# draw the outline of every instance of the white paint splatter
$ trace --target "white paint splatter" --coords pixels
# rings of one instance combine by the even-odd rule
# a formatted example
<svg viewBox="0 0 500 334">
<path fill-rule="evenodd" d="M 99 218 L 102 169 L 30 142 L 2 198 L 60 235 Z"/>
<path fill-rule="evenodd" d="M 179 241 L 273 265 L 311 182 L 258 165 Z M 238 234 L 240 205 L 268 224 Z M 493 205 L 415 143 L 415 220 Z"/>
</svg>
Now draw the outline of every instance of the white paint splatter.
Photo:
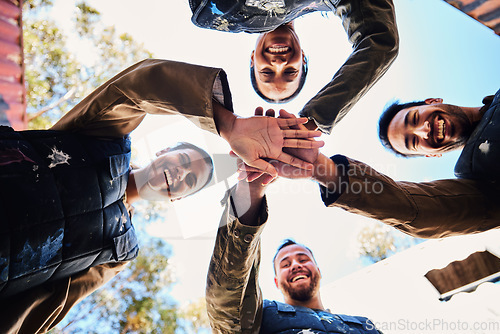
<svg viewBox="0 0 500 334">
<path fill-rule="evenodd" d="M 479 145 L 479 149 L 483 154 L 487 154 L 489 152 L 490 146 L 490 144 L 487 139 L 486 141 L 482 143 Z"/>
<path fill-rule="evenodd" d="M 314 332 L 313 332 L 311 328 L 309 329 L 305 329 L 299 332 L 298 334 L 319 334 Z"/>
<path fill-rule="evenodd" d="M 68 160 L 72 158 L 66 153 L 57 150 L 55 146 L 52 149 L 52 154 L 49 154 L 48 158 L 51 159 L 51 164 L 47 167 L 52 168 L 60 164 L 69 164 Z"/>
<path fill-rule="evenodd" d="M 127 219 L 124 213 L 123 212 L 120 218 L 121 224 L 119 231 L 121 231 L 119 232 L 123 231 L 124 228 L 126 223 L 127 223 Z"/>
<path fill-rule="evenodd" d="M 285 3 L 284 0 L 247 0 L 245 4 L 247 6 L 251 6 L 256 7 L 262 10 L 273 11 L 275 11 L 285 7 Z"/>
</svg>

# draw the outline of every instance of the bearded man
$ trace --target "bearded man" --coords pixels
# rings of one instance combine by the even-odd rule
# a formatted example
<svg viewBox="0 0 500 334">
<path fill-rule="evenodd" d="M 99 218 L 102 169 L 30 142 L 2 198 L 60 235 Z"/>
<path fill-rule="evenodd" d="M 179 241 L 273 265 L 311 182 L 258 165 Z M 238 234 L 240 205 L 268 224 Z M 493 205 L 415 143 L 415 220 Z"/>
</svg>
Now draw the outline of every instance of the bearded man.
<svg viewBox="0 0 500 334">
<path fill-rule="evenodd" d="M 333 314 L 323 306 L 320 294 L 321 273 L 310 248 L 287 239 L 279 248 L 273 260 L 275 275 L 275 284 L 283 294 L 285 303 L 267 300 L 263 300 L 261 291 L 257 281 L 260 261 L 260 236 L 267 220 L 267 205 L 265 197 L 265 186 L 263 176 L 252 182 L 241 181 L 227 193 L 225 199 L 226 205 L 217 236 L 207 278 L 206 297 L 208 313 L 213 333 L 297 333 L 303 331 L 309 333 L 380 333 L 369 319 L 364 317 Z"/>
</svg>

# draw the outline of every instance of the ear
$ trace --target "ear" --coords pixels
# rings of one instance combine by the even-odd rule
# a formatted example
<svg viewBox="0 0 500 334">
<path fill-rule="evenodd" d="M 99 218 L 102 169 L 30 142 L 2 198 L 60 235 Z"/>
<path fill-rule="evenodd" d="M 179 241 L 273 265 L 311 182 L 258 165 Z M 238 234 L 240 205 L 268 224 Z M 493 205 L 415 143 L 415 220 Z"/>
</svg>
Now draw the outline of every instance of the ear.
<svg viewBox="0 0 500 334">
<path fill-rule="evenodd" d="M 253 67 L 254 67 L 254 52 L 256 51 L 252 51 L 251 54 L 251 61 L 250 66 Z"/>
<path fill-rule="evenodd" d="M 276 277 L 275 275 L 274 280 L 275 284 L 278 289 L 279 289 L 278 282 L 277 278 Z"/>
<path fill-rule="evenodd" d="M 440 157 L 443 155 L 440 153 L 434 153 L 430 154 L 426 154 L 425 157 Z"/>
<path fill-rule="evenodd" d="M 166 148 L 156 153 L 157 158 L 158 157 L 170 151 L 172 149 L 169 147 Z"/>
<path fill-rule="evenodd" d="M 443 99 L 441 98 L 428 98 L 423 101 L 427 104 L 439 104 L 443 103 Z"/>
<path fill-rule="evenodd" d="M 307 59 L 304 51 L 302 50 L 304 49 L 301 50 L 302 54 L 302 59 L 304 64 L 307 64 Z"/>
</svg>

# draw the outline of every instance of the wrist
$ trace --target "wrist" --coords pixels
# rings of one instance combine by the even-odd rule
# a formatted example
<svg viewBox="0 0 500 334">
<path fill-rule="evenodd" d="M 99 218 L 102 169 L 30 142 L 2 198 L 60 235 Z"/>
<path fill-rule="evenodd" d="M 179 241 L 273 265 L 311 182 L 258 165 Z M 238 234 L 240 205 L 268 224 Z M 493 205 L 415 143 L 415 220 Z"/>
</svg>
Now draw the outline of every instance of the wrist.
<svg viewBox="0 0 500 334">
<path fill-rule="evenodd" d="M 313 164 L 313 172 L 312 179 L 316 181 L 322 185 L 328 188 L 334 185 L 336 186 L 339 181 L 339 177 L 337 169 L 337 165 L 330 159 L 323 154 L 319 154 L 318 158 Z"/>
<path fill-rule="evenodd" d="M 235 123 L 237 116 L 228 110 L 216 101 L 212 99 L 212 106 L 214 114 L 214 120 L 218 131 L 221 137 L 227 141 L 228 141 Z"/>
</svg>

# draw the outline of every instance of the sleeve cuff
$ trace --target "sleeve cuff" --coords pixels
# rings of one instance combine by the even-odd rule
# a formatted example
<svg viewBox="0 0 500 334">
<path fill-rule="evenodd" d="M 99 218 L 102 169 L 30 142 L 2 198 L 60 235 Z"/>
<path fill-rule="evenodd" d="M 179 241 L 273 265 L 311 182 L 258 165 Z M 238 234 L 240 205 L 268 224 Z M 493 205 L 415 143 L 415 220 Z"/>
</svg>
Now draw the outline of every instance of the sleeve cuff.
<svg viewBox="0 0 500 334">
<path fill-rule="evenodd" d="M 346 156 L 340 155 L 335 155 L 329 158 L 336 164 L 338 172 L 341 173 L 339 186 L 334 190 L 330 190 L 322 185 L 320 185 L 320 189 L 321 197 L 325 205 L 325 206 L 329 206 L 333 204 L 342 194 L 349 184 L 349 179 L 347 173 L 349 169 L 349 162 Z"/>
</svg>

